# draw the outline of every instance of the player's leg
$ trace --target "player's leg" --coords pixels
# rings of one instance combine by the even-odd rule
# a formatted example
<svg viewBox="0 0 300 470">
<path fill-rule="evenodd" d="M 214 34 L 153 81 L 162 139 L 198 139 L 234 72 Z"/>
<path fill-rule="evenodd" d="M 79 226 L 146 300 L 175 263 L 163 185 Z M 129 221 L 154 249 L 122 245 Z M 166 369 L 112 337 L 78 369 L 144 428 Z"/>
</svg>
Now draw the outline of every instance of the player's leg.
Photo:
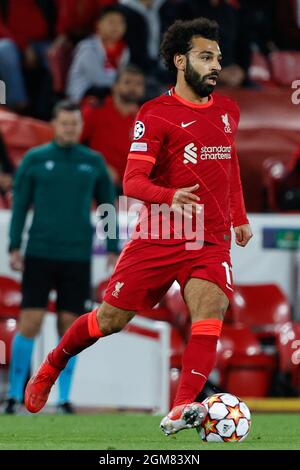
<svg viewBox="0 0 300 470">
<path fill-rule="evenodd" d="M 197 396 L 203 388 L 211 371 L 215 365 L 217 342 L 221 332 L 223 317 L 227 309 L 229 301 L 227 297 L 218 285 L 214 283 L 203 279 L 191 278 L 186 284 L 184 290 L 184 297 L 191 315 L 192 324 L 191 329 L 191 335 L 183 356 L 181 377 L 178 389 L 171 412 L 162 420 L 161 425 L 163 431 L 167 434 L 172 434 L 182 429 L 199 426 L 205 415 L 205 411 L 201 404 L 193 403 Z"/>
<path fill-rule="evenodd" d="M 187 283 L 184 290 L 184 297 L 191 315 L 191 335 L 183 356 L 181 377 L 177 393 L 174 402 L 174 406 L 194 401 L 203 388 L 211 371 L 215 365 L 217 341 L 221 333 L 223 319 L 228 306 L 229 301 L 227 297 L 220 287 L 214 283 L 206 280 L 192 278 Z"/>
<path fill-rule="evenodd" d="M 51 389 L 56 380 L 71 358 L 95 343 L 102 337 L 121 331 L 133 317 L 135 313 L 134 311 L 127 311 L 104 302 L 101 306 L 88 313 L 78 317 L 64 335 L 56 348 L 50 352 L 45 360 L 41 365 L 36 374 L 30 380 L 27 385 L 25 392 L 25 404 L 28 410 L 34 413 L 40 411 L 46 403 Z"/>
<path fill-rule="evenodd" d="M 137 311 L 154 306 L 170 286 L 174 278 L 174 265 L 173 258 L 166 255 L 165 248 L 163 249 L 165 265 L 160 267 L 161 254 L 156 247 L 142 240 L 132 240 L 124 249 L 119 259 L 106 291 L 103 303 L 100 307 L 87 314 L 81 316 L 74 322 L 65 334 L 56 348 L 50 352 L 34 377 L 29 381 L 25 393 L 25 403 L 30 412 L 38 412 L 46 402 L 52 386 L 61 372 L 66 366 L 70 358 L 93 344 L 100 338 L 121 331 L 132 318 Z"/>
<path fill-rule="evenodd" d="M 9 383 L 8 400 L 5 409 L 6 413 L 13 414 L 17 408 L 17 404 L 23 401 L 24 387 L 29 374 L 35 337 L 39 332 L 42 323 L 51 285 L 51 274 L 47 265 L 41 259 L 26 257 L 22 283 L 22 300 L 21 311 L 18 324 L 18 331 L 13 339 L 9 375 Z"/>
</svg>

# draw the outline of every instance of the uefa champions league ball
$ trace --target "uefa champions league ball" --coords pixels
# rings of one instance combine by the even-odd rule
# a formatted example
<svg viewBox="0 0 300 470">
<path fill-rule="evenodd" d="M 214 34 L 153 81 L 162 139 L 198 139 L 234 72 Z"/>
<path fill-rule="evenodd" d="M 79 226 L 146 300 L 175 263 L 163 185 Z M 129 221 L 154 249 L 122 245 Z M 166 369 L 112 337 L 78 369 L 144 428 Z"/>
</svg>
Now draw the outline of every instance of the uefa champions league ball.
<svg viewBox="0 0 300 470">
<path fill-rule="evenodd" d="M 208 442 L 240 442 L 247 438 L 250 431 L 251 423 L 251 414 L 249 409 L 245 403 L 237 397 L 231 394 L 225 393 L 221 393 L 215 394 L 203 401 L 208 413 L 200 428 L 196 428 L 202 440 Z"/>
</svg>

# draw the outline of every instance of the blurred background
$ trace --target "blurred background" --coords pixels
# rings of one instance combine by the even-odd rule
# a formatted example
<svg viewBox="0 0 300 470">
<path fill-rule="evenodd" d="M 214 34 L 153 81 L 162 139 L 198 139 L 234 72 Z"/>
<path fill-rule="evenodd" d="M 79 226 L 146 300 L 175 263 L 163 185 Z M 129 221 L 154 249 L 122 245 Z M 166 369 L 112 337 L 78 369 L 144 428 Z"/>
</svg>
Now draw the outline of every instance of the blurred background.
<svg viewBox="0 0 300 470">
<path fill-rule="evenodd" d="M 20 275 L 9 268 L 7 233 L 11 214 L 13 176 L 27 150 L 52 140 L 51 118 L 53 108 L 62 98 L 69 98 L 80 105 L 84 121 L 81 143 L 102 154 L 119 195 L 122 194 L 122 182 L 134 117 L 142 103 L 164 92 L 172 85 L 174 78 L 164 68 L 159 57 L 159 45 L 163 33 L 174 20 L 206 16 L 220 23 L 223 66 L 217 91 L 235 99 L 242 110 L 237 142 L 246 205 L 255 237 L 245 250 L 233 247 L 235 295 L 227 316 L 219 346 L 217 365 L 210 378 L 210 386 L 242 396 L 263 399 L 267 397 L 300 397 L 300 216 L 300 0 L 119 0 L 0 0 L 0 78 L 6 86 L 1 88 L 0 125 L 0 338 L 6 346 L 6 359 L 0 367 L 1 398 L 5 397 L 11 342 L 16 331 L 20 304 Z M 76 372 L 73 400 L 75 404 L 87 407 L 118 407 L 165 410 L 172 402 L 178 382 L 182 353 L 189 334 L 189 316 L 175 283 L 162 302 L 150 311 L 139 312 L 139 319 L 121 334 L 127 352 L 127 363 L 120 366 L 126 378 L 118 383 L 106 363 L 101 364 L 106 372 L 100 377 L 94 377 L 87 363 L 98 359 L 83 354 Z M 91 301 L 101 302 L 109 274 L 105 264 L 106 250 L 104 244 L 94 236 Z M 49 312 L 35 350 L 36 365 L 55 340 L 53 321 L 55 313 L 55 292 L 49 302 Z M 120 344 L 116 339 L 104 354 L 119 360 Z M 283 410 L 289 401 L 274 400 L 274 408 Z M 130 358 L 135 357 L 137 367 L 129 367 Z M 292 407 L 300 409 L 298 401 L 292 399 Z M 143 367 L 143 353 L 147 360 L 147 368 Z"/>
</svg>

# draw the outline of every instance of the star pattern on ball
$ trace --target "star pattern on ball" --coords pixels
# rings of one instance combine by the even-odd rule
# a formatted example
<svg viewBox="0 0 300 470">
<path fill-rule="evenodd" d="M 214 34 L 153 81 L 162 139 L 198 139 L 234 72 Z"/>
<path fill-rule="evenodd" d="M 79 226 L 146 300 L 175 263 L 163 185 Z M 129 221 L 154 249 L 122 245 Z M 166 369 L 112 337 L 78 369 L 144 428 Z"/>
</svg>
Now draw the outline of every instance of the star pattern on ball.
<svg viewBox="0 0 300 470">
<path fill-rule="evenodd" d="M 223 403 L 220 398 L 219 396 L 215 395 L 214 395 L 207 400 L 207 404 L 210 408 L 214 403 Z"/>
<path fill-rule="evenodd" d="M 237 405 L 233 407 L 229 406 L 226 407 L 229 411 L 228 416 L 227 414 L 226 419 L 230 419 L 234 420 L 235 424 L 237 425 L 241 417 L 242 418 L 243 418 L 243 414 L 240 410 L 239 405 Z"/>
<path fill-rule="evenodd" d="M 229 438 L 225 437 L 223 438 L 224 442 L 239 442 L 240 440 L 240 438 L 235 434 L 237 433 L 232 433 L 234 434 L 230 437 Z"/>
<path fill-rule="evenodd" d="M 211 420 L 207 419 L 204 424 L 204 429 L 207 436 L 210 433 L 214 433 L 218 434 L 218 429 L 217 431 L 216 425 L 218 424 L 218 420 Z"/>
</svg>

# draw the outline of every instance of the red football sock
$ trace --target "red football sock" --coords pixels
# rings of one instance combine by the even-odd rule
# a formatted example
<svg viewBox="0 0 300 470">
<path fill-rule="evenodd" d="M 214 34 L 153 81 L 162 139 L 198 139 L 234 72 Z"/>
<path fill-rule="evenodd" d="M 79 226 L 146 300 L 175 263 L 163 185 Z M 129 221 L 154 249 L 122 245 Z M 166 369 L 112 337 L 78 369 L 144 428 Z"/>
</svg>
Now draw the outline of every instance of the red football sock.
<svg viewBox="0 0 300 470">
<path fill-rule="evenodd" d="M 103 335 L 99 327 L 96 315 L 98 308 L 89 313 L 80 316 L 71 326 L 66 332 L 59 343 L 56 348 L 51 351 L 48 355 L 48 360 L 50 364 L 59 369 L 64 369 L 71 357 L 79 353 L 93 344 Z"/>
<path fill-rule="evenodd" d="M 194 401 L 203 388 L 211 371 L 215 365 L 217 341 L 221 333 L 222 325 L 222 321 L 217 319 L 209 319 L 207 320 L 202 320 L 192 324 L 191 332 L 191 336 L 184 353 L 182 363 L 182 369 L 179 386 L 177 392 L 174 402 L 173 407 L 186 403 L 190 403 Z"/>
</svg>

